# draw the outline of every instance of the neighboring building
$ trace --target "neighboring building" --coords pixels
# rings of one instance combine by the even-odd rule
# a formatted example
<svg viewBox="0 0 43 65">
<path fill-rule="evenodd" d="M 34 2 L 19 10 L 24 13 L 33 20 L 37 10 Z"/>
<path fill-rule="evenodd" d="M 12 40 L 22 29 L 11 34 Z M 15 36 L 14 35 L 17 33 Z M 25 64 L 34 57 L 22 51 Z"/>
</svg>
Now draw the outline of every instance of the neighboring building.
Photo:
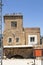
<svg viewBox="0 0 43 65">
<path fill-rule="evenodd" d="M 18 56 L 27 57 L 25 58 L 30 57 L 33 55 L 33 46 L 36 45 L 40 45 L 40 28 L 24 28 L 23 25 L 23 15 L 19 14 L 14 14 L 12 15 L 5 15 L 4 18 L 4 23 L 5 23 L 3 35 L 3 44 L 4 56 L 6 56 L 8 58 L 14 57 L 15 54 L 16 58 Z"/>
<path fill-rule="evenodd" d="M 41 37 L 41 43 L 43 46 L 43 37 Z"/>
<path fill-rule="evenodd" d="M 43 44 L 43 36 L 42 38 L 42 46 Z"/>
</svg>

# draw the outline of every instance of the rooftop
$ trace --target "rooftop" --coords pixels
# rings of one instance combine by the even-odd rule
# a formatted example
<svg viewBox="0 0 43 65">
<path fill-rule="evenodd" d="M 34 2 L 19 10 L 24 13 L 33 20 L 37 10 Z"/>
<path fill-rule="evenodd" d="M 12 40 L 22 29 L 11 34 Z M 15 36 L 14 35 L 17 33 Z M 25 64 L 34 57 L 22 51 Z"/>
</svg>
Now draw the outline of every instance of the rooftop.
<svg viewBox="0 0 43 65">
<path fill-rule="evenodd" d="M 10 13 L 6 14 L 5 13 L 4 17 L 7 16 L 24 16 L 20 13 L 13 13 L 9 14 Z"/>
</svg>

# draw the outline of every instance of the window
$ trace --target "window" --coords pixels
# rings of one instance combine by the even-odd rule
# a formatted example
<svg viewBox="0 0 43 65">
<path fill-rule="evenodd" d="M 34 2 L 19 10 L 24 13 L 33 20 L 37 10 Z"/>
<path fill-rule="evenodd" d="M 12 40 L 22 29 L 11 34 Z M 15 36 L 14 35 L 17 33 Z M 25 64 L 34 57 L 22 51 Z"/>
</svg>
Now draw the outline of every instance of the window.
<svg viewBox="0 0 43 65">
<path fill-rule="evenodd" d="M 19 38 L 16 38 L 16 42 L 19 42 Z"/>
<path fill-rule="evenodd" d="M 7 39 L 7 43 L 10 44 L 14 43 L 13 42 L 13 37 L 8 37 Z"/>
<path fill-rule="evenodd" d="M 9 38 L 9 43 L 13 42 L 12 41 L 12 38 Z"/>
<path fill-rule="evenodd" d="M 37 39 L 37 35 L 28 35 L 28 44 L 31 44 L 29 45 L 33 44 L 32 45 L 37 44 L 38 44 Z"/>
<path fill-rule="evenodd" d="M 11 24 L 12 27 L 17 27 L 17 22 L 16 21 L 12 21 Z"/>
<path fill-rule="evenodd" d="M 34 42 L 35 41 L 35 37 L 30 37 L 30 42 Z"/>
</svg>

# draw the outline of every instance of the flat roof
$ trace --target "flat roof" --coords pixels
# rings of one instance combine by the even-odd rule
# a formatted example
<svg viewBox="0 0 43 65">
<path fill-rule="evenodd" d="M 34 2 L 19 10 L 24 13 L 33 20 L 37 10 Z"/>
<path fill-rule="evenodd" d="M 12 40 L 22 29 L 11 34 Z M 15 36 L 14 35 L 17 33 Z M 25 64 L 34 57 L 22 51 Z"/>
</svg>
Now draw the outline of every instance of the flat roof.
<svg viewBox="0 0 43 65">
<path fill-rule="evenodd" d="M 34 29 L 39 30 L 40 30 L 40 27 L 32 27 L 28 28 L 24 28 L 27 30 L 36 30 Z"/>
<path fill-rule="evenodd" d="M 15 13 L 11 14 L 5 14 L 4 17 L 9 16 L 24 16 L 20 13 Z"/>
</svg>

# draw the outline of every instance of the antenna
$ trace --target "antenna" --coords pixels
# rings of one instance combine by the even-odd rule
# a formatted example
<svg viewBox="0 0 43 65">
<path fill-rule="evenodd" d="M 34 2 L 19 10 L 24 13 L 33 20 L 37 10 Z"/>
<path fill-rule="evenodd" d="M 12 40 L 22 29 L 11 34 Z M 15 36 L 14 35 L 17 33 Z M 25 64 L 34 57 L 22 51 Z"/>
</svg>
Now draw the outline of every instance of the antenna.
<svg viewBox="0 0 43 65">
<path fill-rule="evenodd" d="M 2 65 L 2 51 L 3 47 L 2 46 L 2 0 L 0 0 L 0 65 Z"/>
</svg>

